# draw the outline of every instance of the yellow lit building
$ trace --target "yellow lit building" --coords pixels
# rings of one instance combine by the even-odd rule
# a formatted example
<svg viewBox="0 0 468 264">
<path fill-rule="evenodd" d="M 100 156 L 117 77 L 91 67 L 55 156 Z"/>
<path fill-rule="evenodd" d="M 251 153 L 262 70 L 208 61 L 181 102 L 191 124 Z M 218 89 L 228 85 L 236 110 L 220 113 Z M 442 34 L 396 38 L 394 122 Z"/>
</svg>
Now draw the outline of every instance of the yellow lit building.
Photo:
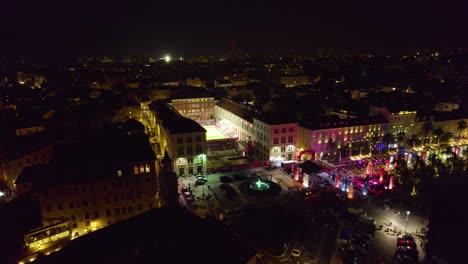
<svg viewBox="0 0 468 264">
<path fill-rule="evenodd" d="M 184 116 L 177 111 L 176 108 L 162 101 L 155 101 L 148 106 L 154 113 L 156 125 L 156 137 L 159 138 L 159 142 L 162 150 L 167 151 L 169 156 L 173 160 L 174 172 L 178 175 L 191 175 L 205 173 L 207 168 L 206 151 L 207 153 L 206 131 L 202 126 L 195 121 Z"/>
</svg>

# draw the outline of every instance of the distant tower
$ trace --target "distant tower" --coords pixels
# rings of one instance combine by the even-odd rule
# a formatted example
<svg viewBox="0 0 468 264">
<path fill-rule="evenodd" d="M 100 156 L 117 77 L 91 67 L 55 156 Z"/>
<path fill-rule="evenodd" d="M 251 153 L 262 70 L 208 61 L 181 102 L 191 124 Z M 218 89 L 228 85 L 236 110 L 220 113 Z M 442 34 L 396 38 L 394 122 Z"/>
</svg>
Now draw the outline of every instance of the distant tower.
<svg viewBox="0 0 468 264">
<path fill-rule="evenodd" d="M 159 172 L 157 177 L 158 179 L 158 190 L 156 195 L 156 199 L 159 200 L 160 206 L 169 206 L 174 207 L 179 205 L 178 200 L 178 183 L 176 174 L 173 171 L 173 162 L 168 153 L 166 148 L 163 159 L 159 163 Z"/>
</svg>

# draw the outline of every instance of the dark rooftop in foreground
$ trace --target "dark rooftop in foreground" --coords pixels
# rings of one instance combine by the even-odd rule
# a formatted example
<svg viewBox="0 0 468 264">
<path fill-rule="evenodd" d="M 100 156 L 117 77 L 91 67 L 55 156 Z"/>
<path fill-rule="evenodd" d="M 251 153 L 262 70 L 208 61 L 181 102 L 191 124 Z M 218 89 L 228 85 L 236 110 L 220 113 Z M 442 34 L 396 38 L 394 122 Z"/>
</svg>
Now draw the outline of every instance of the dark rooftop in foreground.
<svg viewBox="0 0 468 264">
<path fill-rule="evenodd" d="M 162 120 L 163 126 L 169 130 L 171 134 L 187 133 L 202 132 L 207 132 L 200 124 L 195 121 L 185 117 L 178 113 L 178 111 L 172 106 L 168 104 L 161 100 L 157 100 L 150 104 L 150 109 L 156 112 L 157 118 Z"/>
<path fill-rule="evenodd" d="M 163 263 L 216 263 L 231 264 L 246 263 L 255 255 L 256 251 L 247 246 L 232 234 L 227 227 L 213 219 L 204 220 L 181 208 L 164 207 L 164 208 L 155 209 L 105 228 L 96 231 L 72 241 L 65 246 L 62 250 L 37 260 L 38 263 Z"/>
</svg>

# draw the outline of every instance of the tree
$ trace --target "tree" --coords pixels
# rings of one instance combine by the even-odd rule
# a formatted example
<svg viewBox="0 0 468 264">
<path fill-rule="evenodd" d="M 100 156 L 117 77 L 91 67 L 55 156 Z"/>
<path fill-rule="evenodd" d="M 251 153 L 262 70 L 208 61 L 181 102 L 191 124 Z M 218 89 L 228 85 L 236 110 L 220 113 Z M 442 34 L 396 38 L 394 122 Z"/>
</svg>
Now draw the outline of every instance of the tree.
<svg viewBox="0 0 468 264">
<path fill-rule="evenodd" d="M 406 137 L 406 133 L 403 131 L 399 131 L 401 132 L 398 132 L 396 136 L 396 139 L 398 146 L 399 149 L 402 142 L 403 143 L 405 141 Z"/>
<path fill-rule="evenodd" d="M 463 171 L 464 169 L 464 171 L 468 170 L 468 148 L 467 148 L 463 150 L 461 154 L 463 158 L 465 163 Z"/>
<path fill-rule="evenodd" d="M 386 133 L 382 138 L 382 142 L 386 145 L 387 149 L 388 152 L 389 149 L 389 144 L 393 143 L 394 142 L 394 138 L 393 134 L 389 133 Z"/>
<path fill-rule="evenodd" d="M 424 123 L 422 127 L 423 139 L 423 145 L 425 145 L 427 137 L 428 137 L 429 133 L 433 130 L 433 126 L 432 122 L 428 122 Z"/>
<path fill-rule="evenodd" d="M 370 141 L 373 147 L 375 148 L 378 142 L 379 143 L 381 139 L 380 133 L 376 131 L 375 131 L 370 138 Z M 380 154 L 380 147 L 378 148 L 379 152 L 379 156 Z"/>
<path fill-rule="evenodd" d="M 447 143 L 451 141 L 454 137 L 453 133 L 449 131 L 444 131 L 441 135 L 440 139 L 443 143 Z"/>
<path fill-rule="evenodd" d="M 460 120 L 460 122 L 459 120 L 457 124 L 458 126 L 458 138 L 460 138 L 460 136 L 463 131 L 467 126 L 467 122 L 464 120 Z"/>
<path fill-rule="evenodd" d="M 432 130 L 432 134 L 437 137 L 437 142 L 438 150 L 439 152 L 440 144 L 440 139 L 442 135 L 444 132 L 442 128 L 438 127 L 439 128 L 435 128 Z"/>
<path fill-rule="evenodd" d="M 413 148 L 413 150 L 416 146 L 416 144 L 418 137 L 416 134 L 413 134 L 408 137 L 407 137 L 406 141 L 407 147 L 410 146 L 414 147 Z"/>
</svg>

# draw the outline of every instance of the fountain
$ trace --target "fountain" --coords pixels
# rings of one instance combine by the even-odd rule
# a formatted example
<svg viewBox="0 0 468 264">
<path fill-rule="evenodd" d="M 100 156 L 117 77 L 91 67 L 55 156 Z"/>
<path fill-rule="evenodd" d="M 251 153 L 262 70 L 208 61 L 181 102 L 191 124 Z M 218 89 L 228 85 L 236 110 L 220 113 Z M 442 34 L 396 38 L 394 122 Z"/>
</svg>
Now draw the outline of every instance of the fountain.
<svg viewBox="0 0 468 264">
<path fill-rule="evenodd" d="M 250 187 L 253 190 L 258 191 L 262 191 L 266 190 L 270 188 L 270 185 L 268 183 L 264 182 L 260 179 L 259 179 L 256 181 L 251 182 Z"/>
<path fill-rule="evenodd" d="M 367 196 L 368 190 L 368 184 L 369 183 L 365 182 L 363 188 L 363 192 L 361 193 L 365 196 Z"/>
<path fill-rule="evenodd" d="M 392 175 L 390 178 L 390 181 L 388 189 L 392 190 L 393 188 L 394 182 L 393 184 L 394 180 L 394 178 Z"/>
<path fill-rule="evenodd" d="M 381 183 L 383 181 L 384 175 L 385 172 L 383 168 L 381 168 L 379 182 Z"/>
</svg>

